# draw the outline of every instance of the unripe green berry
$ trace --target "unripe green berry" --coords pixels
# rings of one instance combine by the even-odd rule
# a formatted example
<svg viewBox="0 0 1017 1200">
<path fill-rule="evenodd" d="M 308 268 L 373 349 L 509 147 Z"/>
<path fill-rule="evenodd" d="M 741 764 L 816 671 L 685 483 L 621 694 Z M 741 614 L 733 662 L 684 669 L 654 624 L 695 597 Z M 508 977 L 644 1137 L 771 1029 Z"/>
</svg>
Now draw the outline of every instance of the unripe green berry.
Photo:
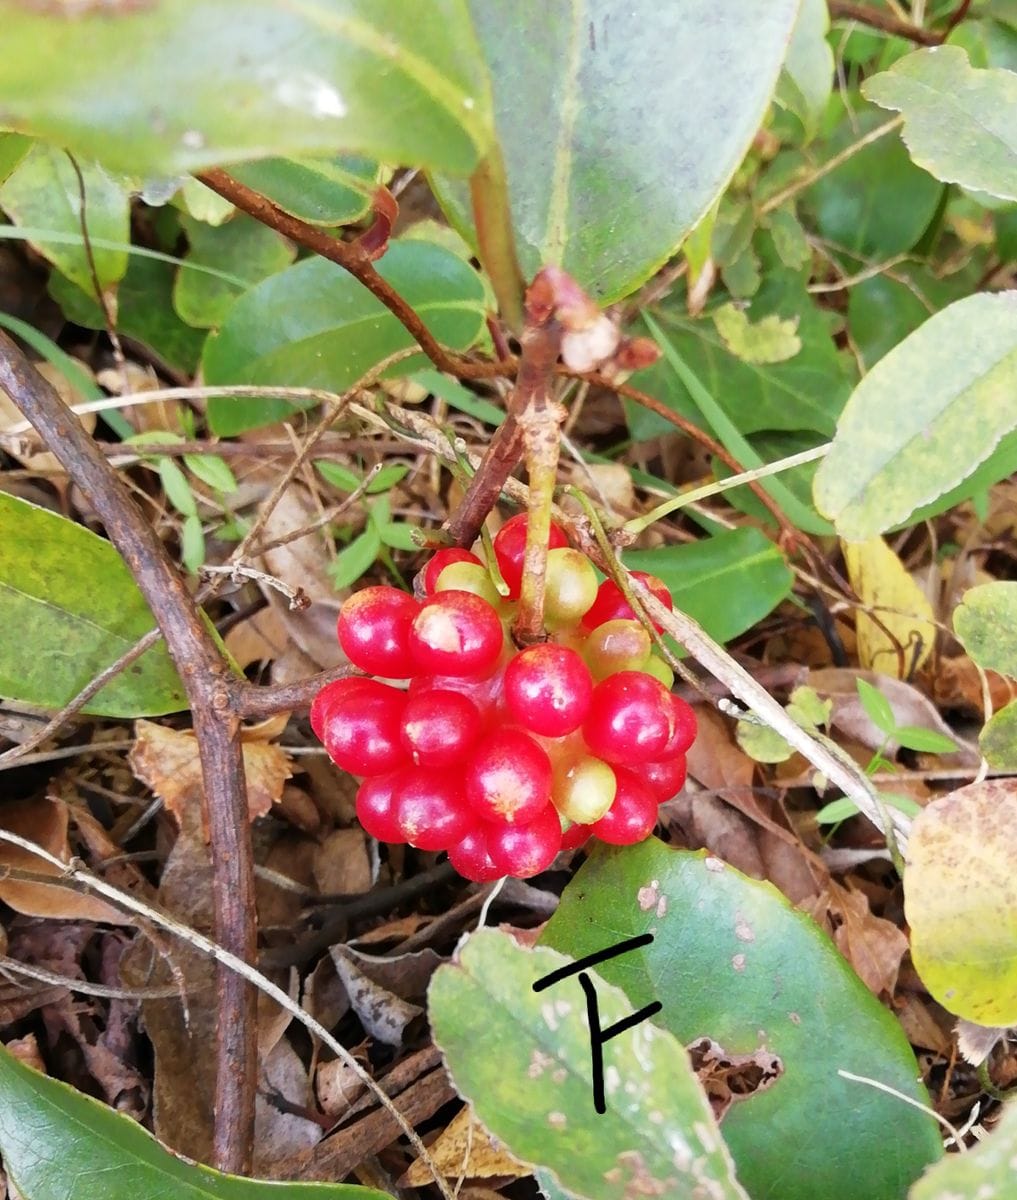
<svg viewBox="0 0 1017 1200">
<path fill-rule="evenodd" d="M 651 654 L 640 670 L 659 680 L 670 691 L 673 686 L 675 677 L 674 672 L 668 664 L 658 654 Z"/>
<path fill-rule="evenodd" d="M 544 618 L 546 627 L 551 631 L 577 625 L 596 599 L 598 586 L 595 570 L 587 557 L 579 551 L 568 547 L 553 548 L 548 553 L 545 579 Z"/>
<path fill-rule="evenodd" d="M 457 562 L 449 565 L 438 576 L 435 587 L 436 592 L 452 590 L 469 592 L 482 598 L 497 610 L 503 598 L 499 595 L 487 570 L 483 565 L 467 562 Z"/>
<path fill-rule="evenodd" d="M 633 620 L 619 619 L 605 622 L 590 633 L 584 644 L 582 654 L 595 680 L 599 681 L 621 671 L 643 670 L 650 656 L 652 643 L 649 635 L 639 622 Z"/>
<path fill-rule="evenodd" d="M 601 818 L 610 809 L 616 794 L 616 777 L 610 765 L 591 755 L 584 755 L 556 768 L 553 776 L 551 798 L 559 813 L 570 821 L 580 824 L 591 824 Z"/>
</svg>

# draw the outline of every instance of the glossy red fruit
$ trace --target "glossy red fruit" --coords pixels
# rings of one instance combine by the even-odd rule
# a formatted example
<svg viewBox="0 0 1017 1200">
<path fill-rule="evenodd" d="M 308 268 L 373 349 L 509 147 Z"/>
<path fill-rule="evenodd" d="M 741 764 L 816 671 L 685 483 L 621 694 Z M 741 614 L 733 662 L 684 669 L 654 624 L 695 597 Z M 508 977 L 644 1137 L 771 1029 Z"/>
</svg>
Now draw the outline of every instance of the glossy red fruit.
<svg viewBox="0 0 1017 1200">
<path fill-rule="evenodd" d="M 606 762 L 632 765 L 658 760 L 664 756 L 674 731 L 672 697 L 657 679 L 638 671 L 624 671 L 610 676 L 595 687 L 588 716 L 583 726 L 583 736 L 591 752 Z"/>
<path fill-rule="evenodd" d="M 401 716 L 406 703 L 406 693 L 375 680 L 360 680 L 360 687 L 347 689 L 344 695 L 333 700 L 324 717 L 322 742 L 334 763 L 353 775 L 364 776 L 380 775 L 407 764 L 409 756 L 401 741 Z"/>
<path fill-rule="evenodd" d="M 584 845 L 592 837 L 592 826 L 575 823 L 562 834 L 561 851 L 575 850 Z"/>
<path fill-rule="evenodd" d="M 482 565 L 481 560 L 470 551 L 458 548 L 444 548 L 436 551 L 426 565 L 423 572 L 422 580 L 425 594 L 429 596 L 434 593 L 439 575 L 449 565 L 460 562 L 467 562 Z"/>
<path fill-rule="evenodd" d="M 491 605 L 481 598 L 470 593 L 455 590 L 440 592 L 422 606 L 412 623 L 409 640 L 409 649 L 415 671 L 454 676 L 484 675 L 494 669 L 501 655 L 505 636 L 501 620 Z"/>
<path fill-rule="evenodd" d="M 552 770 L 550 761 L 544 750 L 521 729 L 508 728 L 495 731 L 483 739 L 466 761 L 464 774 L 466 797 L 476 817 L 486 821 L 514 824 L 526 824 L 542 811 L 549 802 Z"/>
<path fill-rule="evenodd" d="M 412 595 L 390 586 L 375 586 L 362 589 L 349 597 L 341 608 L 337 625 L 338 638 L 343 651 L 354 665 L 373 675 L 396 679 L 405 678 L 411 673 L 409 647 L 412 624 L 420 609 L 418 601 Z"/>
<path fill-rule="evenodd" d="M 481 714 L 475 703 L 467 696 L 457 691 L 434 688 L 408 697 L 401 720 L 401 734 L 403 745 L 417 765 L 437 767 L 449 766 L 459 761 L 479 738 L 482 726 Z"/>
<path fill-rule="evenodd" d="M 335 681 L 326 685 L 317 694 L 310 708 L 310 725 L 319 741 L 323 740 L 324 726 L 328 713 L 333 705 L 365 684 L 373 685 L 376 681 L 357 675 Z"/>
<path fill-rule="evenodd" d="M 493 540 L 493 547 L 498 566 L 502 576 L 509 589 L 509 599 L 517 599 L 520 594 L 527 529 L 527 514 L 519 514 L 505 522 Z M 568 546 L 568 541 L 564 531 L 552 521 L 550 528 L 549 549 Z"/>
<path fill-rule="evenodd" d="M 470 699 L 480 712 L 485 723 L 501 705 L 503 698 L 503 672 L 497 671 L 484 677 L 468 677 L 425 675 L 418 676 L 411 680 L 407 694 L 412 698 L 435 690 L 454 691 Z"/>
<path fill-rule="evenodd" d="M 583 618 L 582 623 L 583 628 L 590 630 L 609 620 L 628 619 L 635 619 L 635 614 L 619 588 L 612 580 L 608 579 L 601 584 L 595 601 Z M 669 609 L 673 608 L 672 598 L 665 584 L 657 577 L 641 571 L 632 571 L 633 577 L 643 582 L 655 597 Z M 659 632 L 661 627 L 655 623 Z"/>
<path fill-rule="evenodd" d="M 377 840 L 392 844 L 396 844 L 406 841 L 397 822 L 394 805 L 394 791 L 402 771 L 397 771 L 367 779 L 362 782 L 356 796 L 356 815 L 365 832 Z"/>
<path fill-rule="evenodd" d="M 439 768 L 413 767 L 400 772 L 394 787 L 393 814 L 403 839 L 419 849 L 430 851 L 444 850 L 459 842 L 476 823 L 466 804 L 460 780 L 454 774 Z"/>
<path fill-rule="evenodd" d="M 552 805 L 548 804 L 529 824 L 521 825 L 490 824 L 485 830 L 488 852 L 499 873 L 521 878 L 526 878 L 538 874 L 549 866 L 561 849 L 562 834 L 559 816 Z"/>
<path fill-rule="evenodd" d="M 494 863 L 488 850 L 486 833 L 484 827 L 478 825 L 469 831 L 462 840 L 449 848 L 449 860 L 454 869 L 463 877 L 475 882 L 490 882 L 502 877 L 503 873 Z"/>
<path fill-rule="evenodd" d="M 617 789 L 614 802 L 606 814 L 591 827 L 592 834 L 606 843 L 614 845 L 631 845 L 642 841 L 652 833 L 657 820 L 657 801 L 649 789 L 631 772 L 621 768 L 616 768 Z"/>
<path fill-rule="evenodd" d="M 674 727 L 674 732 L 661 758 L 668 758 L 686 754 L 694 742 L 698 731 L 698 724 L 694 710 L 687 702 L 671 694 L 672 716 Z"/>
<path fill-rule="evenodd" d="M 687 764 L 684 754 L 679 754 L 669 758 L 644 764 L 638 768 L 638 776 L 653 794 L 656 801 L 662 803 L 672 798 L 680 792 L 684 786 L 687 775 Z"/>
<path fill-rule="evenodd" d="M 513 718 L 528 731 L 547 737 L 562 737 L 578 729 L 588 713 L 593 692 L 593 681 L 587 666 L 574 650 L 552 643 L 546 643 L 525 648 L 509 662 L 504 675 L 504 691 L 507 707 Z"/>
</svg>

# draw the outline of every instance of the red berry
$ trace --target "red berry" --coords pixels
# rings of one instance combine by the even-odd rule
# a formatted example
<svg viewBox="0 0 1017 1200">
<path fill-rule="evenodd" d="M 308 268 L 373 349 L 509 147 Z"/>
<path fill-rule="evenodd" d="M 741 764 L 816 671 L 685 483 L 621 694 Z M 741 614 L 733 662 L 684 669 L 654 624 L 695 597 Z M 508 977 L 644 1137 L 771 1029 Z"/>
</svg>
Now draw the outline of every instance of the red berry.
<svg viewBox="0 0 1017 1200">
<path fill-rule="evenodd" d="M 490 824 L 485 830 L 488 851 L 492 860 L 501 873 L 524 879 L 537 874 L 549 867 L 561 848 L 562 836 L 560 820 L 557 812 L 551 804 L 547 805 L 529 824 L 521 825 Z"/>
<path fill-rule="evenodd" d="M 354 775 L 369 776 L 384 774 L 408 763 L 410 757 L 402 744 L 400 736 L 400 721 L 407 697 L 404 692 L 374 680 L 359 680 L 360 687 L 347 689 L 343 695 L 333 700 L 324 717 L 322 740 L 329 755 L 338 766 Z"/>
<path fill-rule="evenodd" d="M 356 796 L 356 815 L 362 827 L 368 835 L 380 841 L 396 844 L 406 841 L 396 819 L 394 804 L 394 790 L 402 771 L 395 771 L 388 774 L 367 779 L 362 782 Z"/>
<path fill-rule="evenodd" d="M 449 848 L 449 860 L 454 869 L 463 877 L 475 882 L 489 882 L 501 877 L 503 873 L 494 863 L 488 850 L 486 833 L 482 826 L 476 826 L 465 835 L 462 840 Z"/>
<path fill-rule="evenodd" d="M 337 627 L 340 645 L 351 662 L 368 673 L 386 678 L 405 678 L 411 673 L 409 649 L 411 625 L 421 606 L 411 595 L 389 586 L 376 586 L 362 589 L 349 597 L 340 610 Z"/>
<path fill-rule="evenodd" d="M 492 670 L 500 657 L 504 643 L 504 630 L 498 615 L 489 603 L 477 596 L 463 591 L 442 591 L 424 604 L 413 621 L 410 633 L 409 647 L 415 669 L 421 672 L 458 676 L 482 675 Z"/>
<path fill-rule="evenodd" d="M 457 691 L 434 688 L 409 696 L 402 715 L 401 732 L 403 744 L 416 764 L 435 767 L 449 766 L 461 759 L 480 735 L 482 723 L 481 714 L 475 703 L 465 695 Z"/>
<path fill-rule="evenodd" d="M 641 765 L 637 775 L 653 794 L 658 803 L 662 803 L 672 798 L 682 790 L 687 776 L 687 766 L 684 754 L 679 754 L 659 761 L 655 761 Z"/>
<path fill-rule="evenodd" d="M 549 801 L 551 781 L 551 764 L 545 751 L 521 729 L 509 728 L 496 731 L 483 740 L 466 762 L 465 771 L 466 796 L 476 816 L 488 821 L 512 824 L 526 824 L 542 811 Z"/>
<path fill-rule="evenodd" d="M 425 594 L 429 596 L 434 593 L 439 575 L 449 565 L 460 562 L 468 562 L 482 565 L 480 559 L 470 551 L 458 548 L 444 548 L 436 551 L 424 568 L 422 579 Z"/>
<path fill-rule="evenodd" d="M 351 676 L 326 685 L 317 694 L 310 708 L 310 724 L 319 741 L 323 740 L 325 722 L 333 704 L 365 684 L 371 685 L 375 682 L 362 676 Z"/>
<path fill-rule="evenodd" d="M 585 629 L 592 629 L 608 620 L 627 619 L 635 619 L 635 614 L 617 585 L 609 578 L 601 584 L 595 601 L 583 618 L 582 624 Z M 657 577 L 641 571 L 632 571 L 632 576 L 644 583 L 654 596 L 669 609 L 673 608 L 673 601 L 667 586 Z M 659 632 L 660 626 L 655 624 Z"/>
<path fill-rule="evenodd" d="M 578 849 L 586 843 L 592 835 L 592 826 L 574 823 L 562 835 L 561 849 L 565 851 Z"/>
<path fill-rule="evenodd" d="M 674 731 L 671 696 L 659 681 L 639 671 L 623 671 L 610 676 L 595 686 L 588 716 L 583 726 L 583 736 L 592 753 L 610 763 L 637 764 L 662 759 Z"/>
<path fill-rule="evenodd" d="M 698 731 L 697 719 L 693 708 L 686 702 L 677 696 L 671 695 L 672 715 L 674 726 L 674 732 L 661 758 L 666 758 L 686 754 L 694 742 Z"/>
<path fill-rule="evenodd" d="M 436 690 L 457 692 L 471 700 L 485 719 L 489 718 L 498 707 L 503 699 L 503 672 L 497 671 L 491 675 L 482 678 L 470 677 L 420 675 L 411 680 L 407 694 L 412 698 Z"/>
<path fill-rule="evenodd" d="M 493 548 L 500 572 L 509 589 L 509 599 L 516 599 L 520 595 L 528 519 L 526 514 L 519 514 L 505 522 L 493 540 Z M 568 546 L 568 540 L 563 530 L 552 522 L 550 528 L 549 549 Z"/>
<path fill-rule="evenodd" d="M 419 849 L 430 851 L 444 850 L 460 841 L 475 823 L 475 818 L 468 810 L 459 779 L 444 770 L 426 767 L 414 767 L 401 772 L 394 788 L 393 813 L 403 839 Z"/>
<path fill-rule="evenodd" d="M 606 814 L 592 826 L 592 834 L 608 844 L 617 845 L 630 845 L 642 841 L 652 833 L 657 820 L 657 801 L 649 790 L 632 772 L 616 767 L 617 790 L 614 802 Z"/>
<path fill-rule="evenodd" d="M 585 663 L 574 650 L 550 642 L 525 648 L 509 662 L 504 675 L 504 693 L 509 712 L 527 730 L 548 737 L 561 737 L 573 732 L 581 725 L 588 712 L 593 691 L 593 681 Z"/>
</svg>

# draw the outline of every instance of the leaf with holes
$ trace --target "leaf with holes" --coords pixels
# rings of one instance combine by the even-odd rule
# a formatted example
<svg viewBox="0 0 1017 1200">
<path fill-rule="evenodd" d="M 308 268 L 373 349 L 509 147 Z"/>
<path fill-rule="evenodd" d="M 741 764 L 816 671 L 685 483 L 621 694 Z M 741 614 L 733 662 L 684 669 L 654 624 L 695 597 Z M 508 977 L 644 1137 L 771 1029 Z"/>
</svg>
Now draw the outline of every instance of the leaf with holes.
<svg viewBox="0 0 1017 1200">
<path fill-rule="evenodd" d="M 904 888 L 906 917 L 911 930 L 911 954 L 916 967 L 927 989 L 948 1011 L 981 1025 L 1006 1026 L 1017 1024 L 1017 883 L 1013 869 L 1013 831 L 1017 822 L 1017 780 L 993 779 L 967 786 L 930 802 L 915 819 L 908 842 Z"/>
<path fill-rule="evenodd" d="M 652 838 L 621 850 L 599 846 L 566 889 L 541 941 L 577 959 L 633 937 L 652 933 L 652 943 L 597 965 L 598 974 L 621 987 L 637 1008 L 659 998 L 664 1007 L 654 1019 L 686 1044 L 707 1035 L 733 1055 L 764 1049 L 781 1060 L 784 1073 L 767 1089 L 731 1106 L 721 1125 L 743 1185 L 754 1200 L 899 1200 L 924 1166 L 942 1153 L 935 1121 L 902 1100 L 837 1075 L 838 1068 L 876 1079 L 926 1104 L 913 1053 L 896 1019 L 871 994 L 824 933 L 769 884 L 750 879 L 714 857 L 672 849 Z"/>
<path fill-rule="evenodd" d="M 156 0 L 141 5 L 87 6 L 71 15 L 3 0 L 4 53 L 0 62 L 0 108 L 8 128 L 41 136 L 133 175 L 178 174 L 228 162 L 282 155 L 325 155 L 343 152 L 468 174 L 491 144 L 490 86 L 463 0 L 431 0 L 426 20 L 408 21 L 401 0 L 329 0 L 325 3 L 296 5 L 272 0 Z"/>
<path fill-rule="evenodd" d="M 0 1149 L 7 1174 L 21 1196 L 34 1200 L 93 1200 L 98 1194 L 105 1200 L 136 1200 L 140 1197 L 171 1196 L 176 1200 L 388 1200 L 387 1194 L 371 1188 L 338 1184 L 265 1182 L 226 1175 L 171 1154 L 134 1120 L 22 1064 L 5 1049 L 0 1049 Z"/>
<path fill-rule="evenodd" d="M 429 1010 L 433 1031 L 457 1087 L 486 1126 L 520 1160 L 550 1168 L 567 1191 L 595 1200 L 612 1200 L 621 1195 L 660 1195 L 682 1200 L 708 1195 L 719 1200 L 748 1200 L 736 1180 L 730 1158 L 682 1043 L 645 1020 L 607 1040 L 603 1046 L 604 1114 L 594 1110 L 590 1031 L 579 983 L 574 977 L 539 993 L 533 986 L 551 973 L 569 965 L 569 959 L 549 948 L 524 949 L 505 933 L 485 929 L 470 937 L 451 964 L 439 967 L 429 987 Z M 603 1030 L 631 1015 L 631 1006 L 618 988 L 597 984 L 599 1026 Z"/>
<path fill-rule="evenodd" d="M 841 536 L 850 541 L 863 541 L 909 518 L 916 509 L 962 483 L 992 454 L 1003 437 L 1017 427 L 1017 407 L 1013 399 L 1017 383 L 1017 291 L 972 296 L 957 302 L 932 317 L 877 363 L 855 390 L 842 413 L 831 450 L 816 473 L 814 490 L 817 508 L 834 521 Z"/>
<path fill-rule="evenodd" d="M 256 384 L 315 387 L 340 393 L 389 356 L 413 343 L 411 335 L 390 311 L 348 272 L 326 260 L 311 258 L 269 277 L 234 304 L 220 330 L 209 338 L 204 353 L 204 373 L 208 384 Z M 478 274 L 458 256 L 430 242 L 395 242 L 378 264 L 379 273 L 404 297 L 442 344 L 464 350 L 478 338 L 485 321 L 485 292 Z M 293 411 L 293 404 L 282 399 L 211 399 L 208 419 L 215 433 L 226 436 L 278 420 Z M 421 356 L 413 356 L 396 365 L 393 372 L 406 375 L 419 367 Z"/>
<path fill-rule="evenodd" d="M 1004 68 L 973 69 L 965 51 L 958 46 L 940 46 L 916 51 L 899 60 L 889 70 L 873 76 L 862 85 L 863 94 L 882 107 L 900 112 L 904 118 L 903 138 L 914 161 L 939 179 L 1005 199 L 1017 200 L 1017 74 Z"/>
<path fill-rule="evenodd" d="M 775 0 L 747 7 L 741 0 L 685 0 L 679 5 L 640 0 L 620 10 L 614 0 L 575 0 L 550 6 L 537 0 L 519 0 L 511 7 L 511 36 L 507 36 L 505 5 L 499 0 L 468 0 L 471 14 L 493 78 L 496 125 L 506 164 L 517 246 L 524 273 L 530 277 L 544 262 L 562 265 L 598 302 L 607 303 L 631 292 L 669 258 L 728 183 L 757 131 L 771 97 L 797 13 L 797 0 Z M 466 232 L 470 223 L 466 192 L 440 180 L 441 200 L 455 223 Z M 718 91 L 717 62 L 723 62 L 724 87 Z"/>
<path fill-rule="evenodd" d="M 129 571 L 111 544 L 79 524 L 0 492 L 0 628 L 18 633 L 0 638 L 0 695 L 48 708 L 60 708 L 154 627 L 154 620 Z M 157 715 L 184 710 L 187 699 L 164 645 L 159 643 L 104 687 L 84 711 L 118 717 Z"/>
</svg>

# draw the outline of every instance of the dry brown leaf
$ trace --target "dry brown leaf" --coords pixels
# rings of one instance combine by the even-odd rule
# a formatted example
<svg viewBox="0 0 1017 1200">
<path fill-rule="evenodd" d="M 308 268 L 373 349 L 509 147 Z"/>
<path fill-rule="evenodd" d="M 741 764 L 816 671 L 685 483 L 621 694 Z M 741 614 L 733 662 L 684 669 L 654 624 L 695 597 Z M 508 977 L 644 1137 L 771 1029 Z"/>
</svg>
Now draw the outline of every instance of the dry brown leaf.
<svg viewBox="0 0 1017 1200">
<path fill-rule="evenodd" d="M 53 472 L 59 477 L 64 471 L 55 455 L 48 451 L 30 450 L 29 446 L 39 445 L 37 437 L 30 431 L 25 441 L 25 447 L 23 451 L 16 445 L 7 445 L 7 452 L 29 470 L 48 473 Z M 84 397 L 67 379 L 65 375 L 49 362 L 42 361 L 35 364 L 36 369 L 54 388 L 68 407 L 81 403 Z M 4 389 L 0 387 L 0 434 L 24 423 L 24 416 Z M 96 414 L 80 414 L 78 420 L 88 433 L 92 433 L 96 423 Z M 73 360 L 86 375 L 91 376 L 89 366 L 77 359 Z"/>
<path fill-rule="evenodd" d="M 259 1063 L 259 1082 L 256 1105 L 253 1168 L 255 1176 L 272 1177 L 276 1163 L 290 1156 L 307 1151 L 318 1143 L 324 1135 L 324 1128 L 320 1123 L 290 1110 L 290 1106 L 313 1112 L 313 1095 L 307 1071 L 296 1052 L 287 1040 L 283 1039 Z"/>
<path fill-rule="evenodd" d="M 372 885 L 372 872 L 366 836 L 360 828 L 334 830 L 315 849 L 313 872 L 318 891 L 321 895 L 351 895 L 369 892 Z"/>
<path fill-rule="evenodd" d="M 30 852 L 10 843 L 0 842 L 0 898 L 17 911 L 28 915 L 71 920 L 86 920 L 128 925 L 133 924 L 134 918 L 97 897 L 62 886 L 16 880 L 5 876 L 5 870 L 21 870 L 44 876 L 61 877 L 61 870 Z M 54 798 L 8 802 L 0 808 L 0 828 L 33 842 L 63 861 L 70 861 L 71 853 L 68 837 L 68 807 L 63 801 Z"/>
<path fill-rule="evenodd" d="M 940 658 L 931 682 L 933 694 L 937 704 L 946 709 L 955 709 L 984 719 L 985 712 L 981 671 L 966 654 L 957 656 Z M 993 711 L 997 711 L 1017 697 L 1017 681 L 1009 679 L 992 671 L 985 671 Z"/>
<path fill-rule="evenodd" d="M 429 1154 L 446 1179 L 506 1177 L 512 1179 L 524 1178 L 532 1173 L 532 1168 L 522 1163 L 507 1152 L 486 1130 L 467 1104 L 429 1147 Z M 433 1178 L 428 1165 L 418 1158 L 396 1183 L 401 1187 L 425 1187 Z"/>
<path fill-rule="evenodd" d="M 827 910 L 827 920 L 832 925 L 834 942 L 869 989 L 877 996 L 893 994 L 903 956 L 908 951 L 908 939 L 895 923 L 873 914 L 865 893 L 844 886 L 831 879 L 822 898 Z"/>
<path fill-rule="evenodd" d="M 129 754 L 129 762 L 137 778 L 161 798 L 180 826 L 184 828 L 202 807 L 202 773 L 197 741 L 192 732 L 175 730 L 144 720 L 135 722 L 135 742 Z M 259 741 L 244 741 L 242 749 L 247 782 L 247 792 L 250 820 L 264 816 L 280 798 L 286 780 L 292 772 L 289 758 L 281 748 Z"/>
<path fill-rule="evenodd" d="M 267 606 L 238 623 L 229 630 L 224 639 L 226 649 L 242 669 L 246 670 L 252 663 L 270 663 L 282 655 L 291 642 L 279 609 Z"/>
<path fill-rule="evenodd" d="M 267 870 L 293 883 L 295 887 L 280 886 L 260 873 L 255 882 L 259 926 L 266 931 L 276 929 L 292 930 L 305 908 L 307 896 L 314 888 L 313 864 L 317 844 L 304 835 L 285 830 L 276 836 L 261 862 Z"/>
<path fill-rule="evenodd" d="M 286 821 L 302 832 L 312 835 L 319 833 L 322 824 L 321 815 L 313 800 L 305 790 L 292 784 L 286 784 L 274 815 L 282 820 Z"/>
<path fill-rule="evenodd" d="M 368 956 L 346 946 L 338 945 L 330 948 L 330 953 L 337 975 L 345 988 L 351 1005 L 367 1032 L 375 1039 L 389 1045 L 398 1046 L 402 1044 L 408 1026 L 422 1017 L 424 996 L 431 976 L 443 960 L 431 949 L 384 958 Z"/>
<path fill-rule="evenodd" d="M 15 1058 L 22 1063 L 44 1074 L 48 1073 L 38 1045 L 36 1037 L 32 1032 L 21 1038 L 11 1040 L 4 1043 L 6 1050 Z"/>
<path fill-rule="evenodd" d="M 355 1102 L 363 1096 L 367 1087 L 351 1066 L 343 1060 L 336 1059 L 319 1063 L 315 1078 L 315 1087 L 319 1105 L 325 1114 L 337 1119 L 343 1116 Z"/>
</svg>

